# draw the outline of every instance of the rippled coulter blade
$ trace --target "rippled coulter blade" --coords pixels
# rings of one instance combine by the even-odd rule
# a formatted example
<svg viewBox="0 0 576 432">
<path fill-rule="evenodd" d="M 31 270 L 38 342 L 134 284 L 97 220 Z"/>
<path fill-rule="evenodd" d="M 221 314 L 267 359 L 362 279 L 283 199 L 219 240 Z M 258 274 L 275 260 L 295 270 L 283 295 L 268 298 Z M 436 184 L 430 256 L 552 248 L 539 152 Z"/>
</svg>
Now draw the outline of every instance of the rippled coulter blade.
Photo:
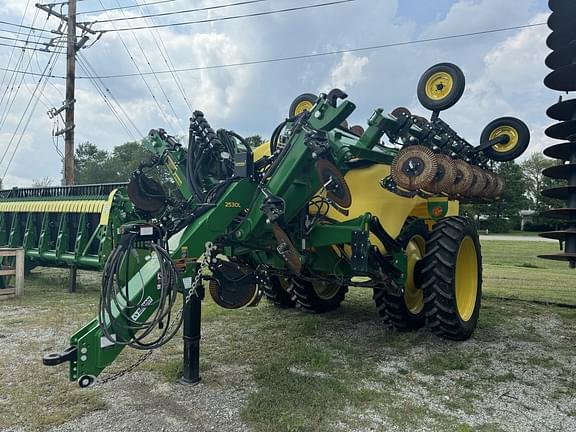
<svg viewBox="0 0 576 432">
<path fill-rule="evenodd" d="M 570 92 L 576 91 L 576 27 L 574 23 L 576 19 L 576 3 L 556 0 L 550 0 L 549 5 L 552 12 L 548 20 L 548 25 L 552 31 L 547 40 L 548 47 L 553 50 L 546 59 L 546 64 L 552 71 L 544 80 L 545 85 L 551 89 L 566 92 L 567 96 L 561 96 L 559 102 L 551 106 L 547 111 L 548 116 L 560 122 L 549 127 L 545 132 L 549 137 L 565 141 L 548 147 L 544 152 L 546 156 L 561 160 L 560 164 L 546 169 L 542 173 L 548 177 L 567 181 L 565 185 L 544 190 L 542 194 L 547 197 L 559 199 L 566 202 L 566 207 L 546 211 L 543 215 L 558 220 L 568 222 L 568 228 L 562 230 L 542 233 L 542 237 L 559 240 L 564 247 L 560 253 L 541 255 L 542 258 L 569 262 L 570 268 L 576 268 L 576 98 L 571 98 Z"/>
</svg>

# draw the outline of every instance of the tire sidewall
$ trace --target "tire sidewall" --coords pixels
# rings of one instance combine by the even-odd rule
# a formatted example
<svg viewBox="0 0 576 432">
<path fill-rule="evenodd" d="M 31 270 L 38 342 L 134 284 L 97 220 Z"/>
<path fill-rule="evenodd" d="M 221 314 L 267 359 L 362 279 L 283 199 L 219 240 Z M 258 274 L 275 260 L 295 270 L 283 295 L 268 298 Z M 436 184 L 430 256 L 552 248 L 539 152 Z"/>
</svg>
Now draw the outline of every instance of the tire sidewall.
<svg viewBox="0 0 576 432">
<path fill-rule="evenodd" d="M 509 126 L 515 128 L 519 136 L 519 141 L 515 147 L 511 150 L 506 152 L 500 152 L 491 147 L 484 149 L 484 154 L 489 158 L 495 161 L 502 162 L 512 161 L 522 155 L 528 147 L 530 140 L 530 133 L 526 124 L 517 118 L 511 117 L 501 117 L 490 122 L 484 129 L 481 134 L 480 143 L 489 142 L 491 133 L 497 128 L 501 126 Z"/>
<path fill-rule="evenodd" d="M 458 102 L 462 96 L 465 88 L 465 77 L 461 69 L 453 63 L 439 63 L 426 70 L 419 80 L 417 88 L 417 96 L 422 106 L 429 110 L 437 112 L 446 110 L 450 108 Z M 450 75 L 453 81 L 453 89 L 451 93 L 441 100 L 436 100 L 430 99 L 426 93 L 426 85 L 431 76 L 439 72 L 445 72 Z"/>
</svg>

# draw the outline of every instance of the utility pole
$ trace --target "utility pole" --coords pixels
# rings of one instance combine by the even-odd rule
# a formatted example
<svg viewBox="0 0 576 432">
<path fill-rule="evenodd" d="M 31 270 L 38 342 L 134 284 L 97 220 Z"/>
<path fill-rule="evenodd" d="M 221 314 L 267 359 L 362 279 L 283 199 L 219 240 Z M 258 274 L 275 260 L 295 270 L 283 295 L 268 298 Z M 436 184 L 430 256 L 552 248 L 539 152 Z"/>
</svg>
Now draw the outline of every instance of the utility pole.
<svg viewBox="0 0 576 432">
<path fill-rule="evenodd" d="M 74 174 L 75 169 L 74 164 L 74 128 L 75 80 L 76 36 L 76 0 L 68 0 L 67 50 L 66 92 L 65 138 L 64 169 L 64 179 L 66 185 L 74 185 Z"/>
<path fill-rule="evenodd" d="M 88 40 L 88 33 L 94 35 L 98 33 L 84 23 L 77 23 L 76 18 L 76 10 L 77 0 L 69 0 L 67 4 L 67 15 L 64 15 L 54 10 L 54 5 L 45 5 L 37 3 L 36 7 L 47 13 L 48 17 L 53 16 L 61 20 L 60 27 L 53 33 L 64 34 L 61 30 L 64 22 L 67 28 L 66 35 L 66 98 L 62 107 L 51 109 L 48 113 L 49 118 L 53 118 L 65 111 L 64 128 L 55 132 L 55 136 L 64 135 L 65 141 L 64 164 L 64 185 L 72 185 L 75 183 L 74 172 L 74 143 L 75 115 L 74 111 L 75 101 L 75 78 L 76 52 L 84 46 Z M 82 32 L 82 36 L 77 43 L 76 31 L 78 27 Z"/>
<path fill-rule="evenodd" d="M 76 8 L 77 0 L 68 0 L 67 7 L 67 16 L 53 10 L 54 5 L 44 5 L 37 3 L 36 7 L 42 10 L 48 14 L 48 18 L 53 15 L 60 20 L 60 25 L 56 33 L 63 35 L 62 29 L 63 23 L 67 23 L 66 40 L 66 89 L 65 100 L 62 107 L 57 109 L 53 107 L 48 113 L 48 117 L 53 118 L 60 115 L 65 111 L 64 129 L 54 132 L 54 136 L 64 135 L 65 140 L 64 165 L 64 185 L 73 185 L 75 182 L 75 170 L 74 163 L 75 159 L 74 155 L 75 151 L 74 144 L 75 114 L 74 110 L 75 104 L 75 78 L 76 52 L 84 46 L 89 39 L 87 33 L 94 35 L 97 34 L 90 26 L 83 23 L 76 23 Z M 76 283 L 77 267 L 73 264 L 69 269 L 68 292 L 76 292 Z M 77 28 L 82 29 L 82 36 L 77 43 L 76 32 Z"/>
</svg>

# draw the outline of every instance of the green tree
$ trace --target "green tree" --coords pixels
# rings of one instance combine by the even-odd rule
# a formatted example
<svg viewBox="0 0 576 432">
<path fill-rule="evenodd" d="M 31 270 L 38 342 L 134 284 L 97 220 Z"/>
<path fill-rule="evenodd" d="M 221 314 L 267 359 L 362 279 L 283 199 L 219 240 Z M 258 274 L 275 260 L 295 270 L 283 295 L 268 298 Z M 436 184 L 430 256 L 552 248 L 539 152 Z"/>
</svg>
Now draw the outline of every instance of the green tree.
<svg viewBox="0 0 576 432">
<path fill-rule="evenodd" d="M 128 142 L 126 143 L 115 147 L 107 161 L 107 167 L 113 174 L 111 181 L 128 181 L 133 172 L 134 172 L 143 161 L 149 160 L 152 154 L 147 150 L 144 147 L 141 142 Z"/>
<path fill-rule="evenodd" d="M 546 157 L 539 153 L 534 153 L 527 159 L 521 165 L 526 180 L 527 190 L 527 195 L 531 202 L 533 210 L 540 212 L 547 209 L 555 207 L 564 207 L 562 201 L 545 197 L 541 194 L 542 190 L 554 187 L 562 186 L 565 182 L 561 180 L 554 179 L 547 177 L 542 174 L 543 170 L 557 164 L 557 161 Z"/>
<path fill-rule="evenodd" d="M 101 150 L 94 144 L 87 141 L 80 144 L 75 154 L 75 180 L 77 184 L 83 184 L 100 183 L 105 182 L 107 177 L 110 173 L 105 172 L 105 165 L 109 156 L 108 152 Z"/>
<path fill-rule="evenodd" d="M 123 182 L 128 181 L 131 175 L 137 168 L 142 161 L 149 159 L 151 153 L 146 150 L 141 142 L 129 142 L 115 147 L 110 153 L 100 149 L 94 144 L 89 142 L 83 142 L 78 148 L 75 161 L 76 179 L 76 184 Z"/>
<path fill-rule="evenodd" d="M 264 141 L 262 137 L 258 134 L 244 138 L 250 147 L 255 148 L 262 144 Z"/>
<path fill-rule="evenodd" d="M 527 189 L 527 182 L 520 166 L 513 162 L 506 162 L 497 165 L 494 171 L 504 179 L 505 183 L 505 188 L 499 200 L 489 204 L 468 204 L 462 206 L 462 213 L 479 221 L 481 216 L 487 217 L 488 221 L 479 225 L 482 229 L 487 228 L 494 231 L 493 227 L 498 227 L 497 231 L 506 231 L 514 226 L 519 227 L 520 223 L 519 211 L 528 208 L 530 204 L 530 200 L 526 197 Z"/>
</svg>

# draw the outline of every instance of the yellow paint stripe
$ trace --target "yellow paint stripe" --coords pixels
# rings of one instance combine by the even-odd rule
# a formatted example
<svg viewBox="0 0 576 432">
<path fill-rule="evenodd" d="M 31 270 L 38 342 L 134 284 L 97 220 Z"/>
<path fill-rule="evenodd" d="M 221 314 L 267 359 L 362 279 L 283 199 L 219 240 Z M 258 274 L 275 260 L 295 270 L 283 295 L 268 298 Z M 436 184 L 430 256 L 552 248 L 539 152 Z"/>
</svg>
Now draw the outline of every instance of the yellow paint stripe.
<svg viewBox="0 0 576 432">
<path fill-rule="evenodd" d="M 101 210 L 100 225 L 108 225 L 109 220 L 114 198 L 116 193 L 118 189 L 114 189 L 109 195 L 107 200 L 106 201 L 102 206 Z"/>
<path fill-rule="evenodd" d="M 31 201 L 9 202 L 0 202 L 0 212 L 21 213 L 25 212 L 36 213 L 41 213 L 45 212 L 54 213 L 101 213 L 109 201 L 111 206 L 110 196 L 108 200 L 91 200 L 47 201 Z"/>
</svg>

